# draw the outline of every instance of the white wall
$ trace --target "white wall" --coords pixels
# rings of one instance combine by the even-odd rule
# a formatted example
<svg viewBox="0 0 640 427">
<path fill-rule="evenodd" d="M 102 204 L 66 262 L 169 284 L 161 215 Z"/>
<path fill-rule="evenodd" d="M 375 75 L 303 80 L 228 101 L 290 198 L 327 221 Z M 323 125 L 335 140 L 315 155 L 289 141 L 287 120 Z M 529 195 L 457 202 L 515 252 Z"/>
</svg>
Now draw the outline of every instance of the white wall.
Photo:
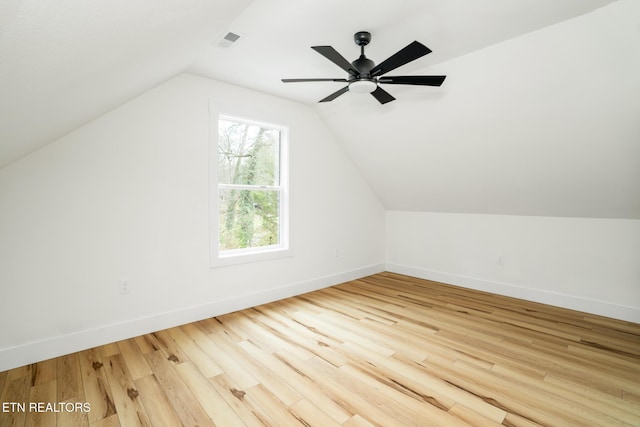
<svg viewBox="0 0 640 427">
<path fill-rule="evenodd" d="M 280 298 L 383 270 L 384 262 L 384 209 L 311 107 L 187 74 L 177 77 L 92 122 L 27 157 L 0 170 L 0 370 L 108 342 Z M 216 269 L 209 269 L 209 192 L 208 181 L 210 97 L 213 111 L 290 126 L 291 202 L 291 235 L 294 257 Z M 129 279 L 134 293 L 122 296 L 116 291 L 119 279 Z"/>
<path fill-rule="evenodd" d="M 387 270 L 466 287 L 593 313 L 640 323 L 640 220 L 542 217 L 388 211 L 387 216 Z M 497 264 L 498 256 L 503 256 L 504 265 Z"/>
</svg>

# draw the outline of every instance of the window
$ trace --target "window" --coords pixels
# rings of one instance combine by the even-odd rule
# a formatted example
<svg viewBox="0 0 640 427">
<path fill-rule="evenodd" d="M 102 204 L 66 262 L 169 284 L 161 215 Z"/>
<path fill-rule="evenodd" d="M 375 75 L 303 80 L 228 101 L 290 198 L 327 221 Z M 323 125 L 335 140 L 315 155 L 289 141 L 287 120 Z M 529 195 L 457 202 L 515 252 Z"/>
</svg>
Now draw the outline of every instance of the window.
<svg viewBox="0 0 640 427">
<path fill-rule="evenodd" d="M 214 214 L 215 242 L 213 242 L 213 264 L 223 265 L 288 255 L 289 244 L 288 238 L 287 167 L 287 133 L 284 127 L 244 120 L 227 116 L 220 116 L 218 120 L 217 151 L 217 176 L 213 208 Z"/>
</svg>

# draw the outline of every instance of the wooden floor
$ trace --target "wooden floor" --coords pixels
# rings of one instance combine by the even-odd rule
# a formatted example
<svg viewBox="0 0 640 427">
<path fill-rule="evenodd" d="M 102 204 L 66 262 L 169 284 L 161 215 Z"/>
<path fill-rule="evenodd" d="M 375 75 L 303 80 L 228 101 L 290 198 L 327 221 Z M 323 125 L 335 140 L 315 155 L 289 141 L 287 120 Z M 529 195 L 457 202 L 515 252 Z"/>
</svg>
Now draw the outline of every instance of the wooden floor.
<svg viewBox="0 0 640 427">
<path fill-rule="evenodd" d="M 537 426 L 640 426 L 640 325 L 444 285 L 390 273 L 383 273 L 293 298 L 108 345 L 0 373 L 0 426 L 215 426 L 346 426 Z"/>
</svg>

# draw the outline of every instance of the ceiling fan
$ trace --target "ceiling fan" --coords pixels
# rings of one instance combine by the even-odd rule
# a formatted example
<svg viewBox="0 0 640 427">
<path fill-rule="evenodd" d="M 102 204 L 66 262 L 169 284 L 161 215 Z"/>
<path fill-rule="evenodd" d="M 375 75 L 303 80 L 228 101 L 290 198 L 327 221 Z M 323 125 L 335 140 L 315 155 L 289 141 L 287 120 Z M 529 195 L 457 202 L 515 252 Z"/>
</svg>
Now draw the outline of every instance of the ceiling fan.
<svg viewBox="0 0 640 427">
<path fill-rule="evenodd" d="M 354 34 L 354 41 L 361 49 L 361 54 L 359 58 L 350 63 L 331 46 L 312 46 L 313 49 L 337 65 L 349 74 L 347 78 L 320 78 L 282 79 L 283 83 L 298 82 L 312 82 L 327 81 L 348 83 L 346 86 L 320 100 L 319 102 L 328 102 L 349 91 L 359 93 L 369 93 L 382 104 L 395 100 L 393 96 L 379 86 L 379 84 L 392 84 L 438 86 L 442 84 L 447 76 L 383 76 L 384 74 L 421 57 L 431 52 L 429 48 L 416 41 L 411 43 L 378 65 L 364 55 L 364 47 L 371 41 L 371 34 L 365 31 L 361 31 Z"/>
</svg>

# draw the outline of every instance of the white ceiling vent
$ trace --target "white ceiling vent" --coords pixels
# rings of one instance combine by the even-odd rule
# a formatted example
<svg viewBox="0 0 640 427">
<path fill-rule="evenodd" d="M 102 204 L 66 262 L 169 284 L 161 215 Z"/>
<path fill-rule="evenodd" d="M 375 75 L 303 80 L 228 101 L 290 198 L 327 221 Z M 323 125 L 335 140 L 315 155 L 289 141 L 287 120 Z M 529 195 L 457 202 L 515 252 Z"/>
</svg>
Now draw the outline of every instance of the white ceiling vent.
<svg viewBox="0 0 640 427">
<path fill-rule="evenodd" d="M 219 47 L 223 47 L 226 48 L 230 47 L 240 39 L 241 35 L 233 32 L 227 32 L 222 39 L 219 40 L 217 44 Z"/>
</svg>

